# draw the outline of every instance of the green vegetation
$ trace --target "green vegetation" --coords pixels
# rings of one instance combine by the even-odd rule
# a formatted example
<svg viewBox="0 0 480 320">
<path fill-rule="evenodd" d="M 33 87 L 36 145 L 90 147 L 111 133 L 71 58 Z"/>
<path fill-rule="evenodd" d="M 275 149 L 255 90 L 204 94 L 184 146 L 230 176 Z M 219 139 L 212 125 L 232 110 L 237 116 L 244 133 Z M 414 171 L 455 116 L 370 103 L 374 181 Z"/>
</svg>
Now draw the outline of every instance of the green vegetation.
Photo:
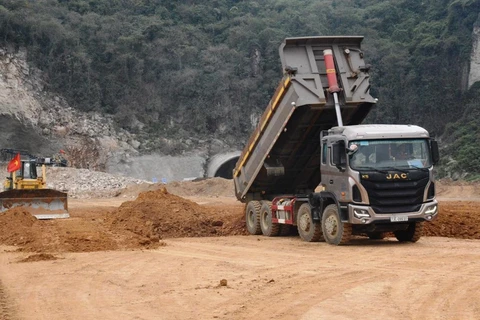
<svg viewBox="0 0 480 320">
<path fill-rule="evenodd" d="M 379 99 L 379 105 L 367 120 L 389 123 L 411 123 L 420 125 L 442 137 L 444 163 L 451 158 L 455 159 L 455 169 L 473 174 L 480 174 L 479 151 L 470 146 L 478 139 L 479 119 L 471 115 L 480 113 L 478 100 L 479 85 L 465 92 L 461 85 L 465 78 L 470 55 L 472 29 L 480 11 L 480 2 L 476 0 L 323 0 L 270 0 L 258 1 L 224 0 L 189 0 L 180 2 L 157 0 L 0 0 L 0 42 L 27 47 L 30 61 L 45 72 L 48 89 L 66 97 L 73 107 L 86 111 L 97 111 L 115 115 L 119 125 L 149 137 L 164 136 L 181 140 L 189 137 L 220 138 L 239 147 L 247 140 L 252 128 L 251 116 L 262 112 L 281 77 L 278 46 L 285 37 L 315 35 L 363 35 L 367 62 L 372 65 L 372 94 Z M 137 125 L 138 121 L 147 124 L 141 131 Z M 153 143 L 149 148 L 161 148 Z"/>
</svg>

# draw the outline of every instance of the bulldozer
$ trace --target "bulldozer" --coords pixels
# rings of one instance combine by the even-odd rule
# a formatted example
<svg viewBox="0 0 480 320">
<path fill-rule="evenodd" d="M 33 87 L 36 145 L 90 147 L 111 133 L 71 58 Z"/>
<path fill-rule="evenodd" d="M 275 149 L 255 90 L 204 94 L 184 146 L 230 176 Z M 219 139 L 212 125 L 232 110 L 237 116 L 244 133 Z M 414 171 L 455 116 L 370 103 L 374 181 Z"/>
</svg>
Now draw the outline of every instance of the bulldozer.
<svg viewBox="0 0 480 320">
<path fill-rule="evenodd" d="M 4 191 L 0 193 L 0 213 L 15 207 L 24 207 L 34 216 L 39 220 L 50 219 L 69 218 L 68 207 L 68 194 L 57 190 L 47 188 L 46 177 L 46 166 L 56 166 L 55 162 L 48 158 L 39 158 L 27 153 L 16 152 L 19 154 L 26 155 L 27 159 L 22 159 L 17 155 L 20 159 L 19 169 L 11 172 L 4 182 Z M 7 151 L 3 148 L 2 152 L 6 152 L 11 153 L 12 148 Z M 37 168 L 41 168 L 41 175 L 38 174 Z"/>
</svg>

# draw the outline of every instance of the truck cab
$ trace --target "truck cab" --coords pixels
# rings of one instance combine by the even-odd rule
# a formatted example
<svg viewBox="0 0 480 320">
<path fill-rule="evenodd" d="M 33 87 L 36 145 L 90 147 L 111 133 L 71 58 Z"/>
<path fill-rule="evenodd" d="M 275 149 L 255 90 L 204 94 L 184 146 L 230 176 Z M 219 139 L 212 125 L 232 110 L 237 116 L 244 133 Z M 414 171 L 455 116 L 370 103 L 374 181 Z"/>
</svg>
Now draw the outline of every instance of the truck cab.
<svg viewBox="0 0 480 320">
<path fill-rule="evenodd" d="M 435 198 L 435 188 L 433 172 L 433 164 L 438 161 L 438 147 L 436 141 L 431 139 L 427 131 L 421 127 L 410 125 L 354 125 L 356 126 L 335 127 L 322 134 L 321 139 L 322 148 L 320 168 L 321 175 L 320 189 L 332 194 L 339 209 L 339 218 L 345 223 L 352 224 L 352 234 L 364 234 L 378 236 L 382 233 L 402 231 L 418 222 L 434 220 L 438 212 L 438 204 Z"/>
</svg>

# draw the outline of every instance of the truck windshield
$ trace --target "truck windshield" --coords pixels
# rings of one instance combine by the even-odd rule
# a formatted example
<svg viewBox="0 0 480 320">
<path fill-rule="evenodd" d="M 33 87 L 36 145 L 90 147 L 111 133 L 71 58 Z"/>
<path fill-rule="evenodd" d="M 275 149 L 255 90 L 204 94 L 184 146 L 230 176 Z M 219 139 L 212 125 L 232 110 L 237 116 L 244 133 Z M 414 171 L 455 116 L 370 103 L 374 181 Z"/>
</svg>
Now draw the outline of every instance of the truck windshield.
<svg viewBox="0 0 480 320">
<path fill-rule="evenodd" d="M 357 170 L 364 170 L 368 169 L 372 170 L 393 169 L 391 168 L 400 169 L 428 168 L 432 165 L 428 140 L 424 139 L 396 139 L 394 140 L 363 140 L 351 141 L 349 144 L 349 164 L 352 169 Z"/>
</svg>

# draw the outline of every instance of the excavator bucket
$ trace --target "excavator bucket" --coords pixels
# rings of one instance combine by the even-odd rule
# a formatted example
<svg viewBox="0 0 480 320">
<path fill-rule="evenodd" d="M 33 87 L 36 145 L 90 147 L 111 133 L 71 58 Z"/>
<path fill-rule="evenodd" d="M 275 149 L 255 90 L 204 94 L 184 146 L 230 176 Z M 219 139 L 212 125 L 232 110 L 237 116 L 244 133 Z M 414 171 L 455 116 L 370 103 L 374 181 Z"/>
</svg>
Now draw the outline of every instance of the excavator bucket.
<svg viewBox="0 0 480 320">
<path fill-rule="evenodd" d="M 38 219 L 50 219 L 69 218 L 68 208 L 67 193 L 66 193 L 51 189 L 16 189 L 5 191 L 0 193 L 0 213 L 15 207 L 23 207 Z"/>
</svg>

